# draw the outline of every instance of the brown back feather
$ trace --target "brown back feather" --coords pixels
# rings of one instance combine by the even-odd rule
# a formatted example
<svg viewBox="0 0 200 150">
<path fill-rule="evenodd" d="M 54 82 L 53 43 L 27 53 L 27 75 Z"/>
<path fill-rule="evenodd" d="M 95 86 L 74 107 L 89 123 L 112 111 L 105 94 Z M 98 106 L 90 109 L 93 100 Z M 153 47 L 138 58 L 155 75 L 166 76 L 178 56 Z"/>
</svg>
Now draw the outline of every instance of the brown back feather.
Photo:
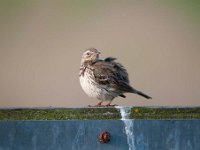
<svg viewBox="0 0 200 150">
<path fill-rule="evenodd" d="M 128 74 L 125 68 L 120 63 L 113 61 L 116 59 L 114 58 L 109 57 L 104 60 L 100 60 L 92 64 L 93 72 L 95 79 L 96 82 L 101 85 L 107 85 L 119 91 L 124 92 L 134 92 L 134 89 L 129 85 L 129 81 Z"/>
</svg>

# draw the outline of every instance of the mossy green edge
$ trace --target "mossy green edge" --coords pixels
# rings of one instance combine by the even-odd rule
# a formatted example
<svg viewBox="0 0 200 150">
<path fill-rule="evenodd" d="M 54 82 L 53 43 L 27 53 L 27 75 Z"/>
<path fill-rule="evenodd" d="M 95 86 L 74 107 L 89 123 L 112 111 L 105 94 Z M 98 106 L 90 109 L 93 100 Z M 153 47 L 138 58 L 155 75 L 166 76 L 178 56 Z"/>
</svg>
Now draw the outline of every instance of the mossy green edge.
<svg viewBox="0 0 200 150">
<path fill-rule="evenodd" d="M 32 109 L 26 108 L 28 109 L 0 109 L 0 120 L 96 120 L 116 119 L 120 119 L 120 114 L 117 109 L 113 108 L 61 108 L 41 109 Z"/>
<path fill-rule="evenodd" d="M 11 109 L 0 109 L 0 120 L 4 121 L 15 120 L 19 120 L 23 121 L 28 120 L 117 120 L 121 119 L 121 116 L 119 110 L 113 107 L 109 108 L 44 108 L 46 109 L 40 108 L 33 108 Z M 200 107 L 180 108 L 162 108 L 142 107 L 131 107 L 130 119 L 200 119 Z"/>
<path fill-rule="evenodd" d="M 135 107 L 131 109 L 131 113 L 130 118 L 133 119 L 200 119 L 200 107 L 193 107 L 183 108 L 179 107 L 173 108 L 152 108 L 146 107 L 148 108 L 142 107 Z"/>
</svg>

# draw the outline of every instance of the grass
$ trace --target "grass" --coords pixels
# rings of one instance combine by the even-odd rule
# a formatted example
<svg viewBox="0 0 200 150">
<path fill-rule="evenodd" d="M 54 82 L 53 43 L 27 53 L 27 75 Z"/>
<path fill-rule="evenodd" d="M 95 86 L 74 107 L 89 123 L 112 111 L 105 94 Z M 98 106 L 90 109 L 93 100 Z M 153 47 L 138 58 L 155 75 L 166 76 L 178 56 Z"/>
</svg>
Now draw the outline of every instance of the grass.
<svg viewBox="0 0 200 150">
<path fill-rule="evenodd" d="M 119 110 L 113 107 L 109 107 L 111 108 L 51 108 L 47 109 L 37 108 L 13 109 L 0 109 L 0 120 L 4 121 L 15 120 L 69 120 L 117 120 L 121 118 L 121 116 Z M 200 119 L 200 107 L 180 108 L 162 108 L 140 107 L 132 107 L 130 117 L 130 119 Z"/>
<path fill-rule="evenodd" d="M 120 115 L 118 111 L 114 108 L 72 108 L 44 109 L 30 109 L 26 108 L 28 109 L 1 109 L 0 112 L 0 120 L 93 120 L 100 119 L 98 120 L 116 119 L 120 119 Z"/>
<path fill-rule="evenodd" d="M 200 107 L 181 108 L 158 108 L 138 107 L 134 107 L 136 108 L 132 108 L 130 118 L 133 119 L 200 119 Z"/>
</svg>

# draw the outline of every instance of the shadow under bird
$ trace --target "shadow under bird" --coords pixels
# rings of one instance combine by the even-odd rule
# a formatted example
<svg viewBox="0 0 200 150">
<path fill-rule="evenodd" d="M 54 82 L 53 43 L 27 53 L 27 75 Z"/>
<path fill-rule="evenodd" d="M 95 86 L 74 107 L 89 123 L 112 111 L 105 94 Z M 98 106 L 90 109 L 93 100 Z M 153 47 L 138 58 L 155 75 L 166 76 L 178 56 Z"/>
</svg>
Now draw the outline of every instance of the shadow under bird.
<svg viewBox="0 0 200 150">
<path fill-rule="evenodd" d="M 129 82 L 128 74 L 126 70 L 123 66 L 123 65 L 115 61 L 116 59 L 117 58 L 110 57 L 106 58 L 103 60 L 99 59 L 100 52 L 97 49 L 93 48 L 89 48 L 84 52 L 82 56 L 80 69 L 79 76 L 81 86 L 85 93 L 89 96 L 97 99 L 101 101 L 96 105 L 94 106 L 115 106 L 110 104 L 114 98 L 119 96 L 124 98 L 127 97 L 123 94 L 126 93 L 132 93 L 137 94 L 147 99 L 151 99 L 151 97 L 147 95 L 142 92 L 137 90 L 130 85 Z M 109 103 L 105 105 L 101 105 L 104 101 L 108 101 Z"/>
</svg>

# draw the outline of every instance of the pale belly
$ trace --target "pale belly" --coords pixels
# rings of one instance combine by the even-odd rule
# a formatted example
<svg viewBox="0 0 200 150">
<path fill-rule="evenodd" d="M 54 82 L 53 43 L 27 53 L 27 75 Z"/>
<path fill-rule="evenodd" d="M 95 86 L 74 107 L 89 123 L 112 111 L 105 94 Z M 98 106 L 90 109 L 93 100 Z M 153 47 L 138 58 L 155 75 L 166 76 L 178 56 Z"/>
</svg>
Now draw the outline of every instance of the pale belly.
<svg viewBox="0 0 200 150">
<path fill-rule="evenodd" d="M 90 97 L 91 97 L 104 101 L 110 101 L 117 96 L 119 96 L 115 93 L 110 91 L 109 92 L 107 88 L 106 90 L 106 87 L 101 86 L 96 83 L 95 81 L 91 80 L 90 76 L 85 72 L 84 76 L 80 76 L 80 83 L 82 88 L 86 94 Z"/>
</svg>

